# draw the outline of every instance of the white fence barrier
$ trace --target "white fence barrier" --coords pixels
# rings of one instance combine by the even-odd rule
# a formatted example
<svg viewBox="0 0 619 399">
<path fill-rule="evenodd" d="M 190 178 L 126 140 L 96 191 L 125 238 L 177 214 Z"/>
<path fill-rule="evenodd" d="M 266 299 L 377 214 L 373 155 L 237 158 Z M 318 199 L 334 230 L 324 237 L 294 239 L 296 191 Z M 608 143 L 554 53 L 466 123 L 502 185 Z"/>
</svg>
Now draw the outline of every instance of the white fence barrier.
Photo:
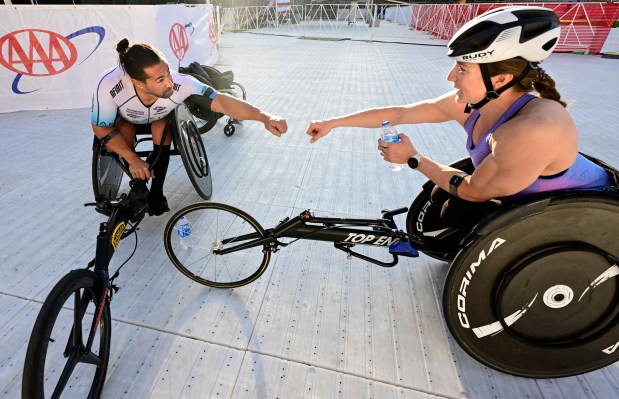
<svg viewBox="0 0 619 399">
<path fill-rule="evenodd" d="M 396 30 L 391 26 L 381 26 L 381 21 L 386 21 L 402 27 L 409 27 L 412 17 L 412 6 L 393 6 L 384 8 L 374 4 L 360 3 L 354 3 L 347 4 L 311 4 L 303 6 L 291 6 L 289 11 L 282 13 L 277 13 L 274 6 L 265 6 L 226 8 L 221 9 L 223 31 L 237 31 L 242 30 L 263 33 L 274 33 L 305 37 L 322 37 L 326 36 L 341 37 L 369 40 L 390 39 L 395 41 L 399 39 L 427 39 L 429 35 L 419 32 L 407 31 L 403 29 Z"/>
<path fill-rule="evenodd" d="M 460 26 L 454 23 L 456 19 L 465 21 L 474 17 L 476 9 L 472 7 L 457 8 L 458 12 L 465 12 L 470 14 L 451 15 L 450 10 L 454 9 L 454 4 L 419 4 L 412 6 L 391 6 L 384 8 L 373 3 L 355 2 L 348 4 L 310 4 L 303 6 L 292 6 L 289 12 L 277 14 L 273 6 L 257 7 L 230 8 L 222 9 L 224 18 L 224 30 L 249 30 L 254 32 L 284 34 L 304 37 L 313 36 L 330 36 L 338 38 L 349 38 L 369 40 L 403 41 L 415 43 L 442 45 L 446 44 L 446 39 L 436 39 L 445 35 L 432 33 L 438 28 L 439 32 L 450 36 Z M 615 27 L 604 44 L 603 52 L 619 52 L 619 43 Z M 409 32 L 394 29 L 393 24 L 408 27 Z M 425 16 L 423 19 L 428 26 L 419 23 L 418 18 L 413 17 Z M 551 8 L 555 3 L 539 4 Z M 387 20 L 390 24 L 382 22 Z M 432 17 L 428 18 L 430 12 Z"/>
</svg>

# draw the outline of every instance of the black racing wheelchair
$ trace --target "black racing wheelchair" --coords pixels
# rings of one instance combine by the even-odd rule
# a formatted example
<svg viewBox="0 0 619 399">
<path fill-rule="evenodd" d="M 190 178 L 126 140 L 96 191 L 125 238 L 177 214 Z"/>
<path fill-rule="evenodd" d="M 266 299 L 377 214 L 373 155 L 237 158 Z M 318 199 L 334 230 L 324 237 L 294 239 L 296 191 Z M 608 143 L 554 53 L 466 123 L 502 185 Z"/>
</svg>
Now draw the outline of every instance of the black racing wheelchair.
<svg viewBox="0 0 619 399">
<path fill-rule="evenodd" d="M 168 117 L 168 132 L 172 133 L 173 145 L 170 155 L 180 155 L 185 168 L 192 183 L 197 192 L 203 199 L 208 200 L 212 194 L 212 178 L 205 147 L 200 135 L 212 129 L 223 114 L 204 109 L 192 101 L 190 96 L 172 113 Z M 108 198 L 116 198 L 124 173 L 109 150 L 95 137 L 93 143 L 92 172 L 92 179 L 94 196 L 98 201 L 104 194 Z M 213 67 L 193 62 L 186 68 L 180 67 L 179 72 L 191 75 L 203 83 L 215 88 L 219 92 L 226 93 L 238 98 L 246 99 L 246 91 L 242 85 L 234 81 L 234 76 L 232 71 L 221 72 Z M 151 151 L 138 149 L 140 144 L 152 140 L 149 128 L 145 126 L 136 125 L 136 153 L 142 157 L 147 157 Z M 235 133 L 235 124 L 241 124 L 239 120 L 228 118 L 227 123 L 224 128 L 224 134 L 229 137 Z"/>
<path fill-rule="evenodd" d="M 455 341 L 471 356 L 487 366 L 509 374 L 537 378 L 565 377 L 591 371 L 613 363 L 619 359 L 619 277 L 619 191 L 619 171 L 592 157 L 587 157 L 605 168 L 613 178 L 615 186 L 602 191 L 572 190 L 541 194 L 504 207 L 484 219 L 469 232 L 449 228 L 441 222 L 438 208 L 431 204 L 430 195 L 434 184 L 428 181 L 409 209 L 385 210 L 378 219 L 327 218 L 315 216 L 309 209 L 294 217 L 286 218 L 272 228 L 264 229 L 250 214 L 229 205 L 210 202 L 192 204 L 180 210 L 169 219 L 164 234 L 164 248 L 175 267 L 192 280 L 211 287 L 230 288 L 245 285 L 259 278 L 267 268 L 271 254 L 300 239 L 328 241 L 347 254 L 384 267 L 391 267 L 398 263 L 398 256 L 416 257 L 420 250 L 431 257 L 450 262 L 443 291 L 444 317 Z M 388 248 L 393 260 L 383 261 L 352 250 L 357 244 Z M 397 228 L 393 216 L 407 212 L 406 232 Z M 454 167 L 471 173 L 473 168 L 470 158 L 453 163 Z M 285 243 L 281 238 L 293 238 Z"/>
<path fill-rule="evenodd" d="M 173 140 L 170 155 L 180 155 L 186 171 L 196 191 L 203 199 L 208 200 L 212 194 L 212 177 L 205 148 L 195 120 L 192 115 L 187 104 L 182 103 L 167 118 L 166 134 L 171 132 Z M 92 182 L 95 199 L 98 201 L 104 196 L 108 198 L 117 198 L 124 172 L 111 151 L 101 144 L 100 140 L 94 137 L 92 163 Z M 149 157 L 151 150 L 140 150 L 140 144 L 152 140 L 148 126 L 137 125 L 135 149 L 137 154 L 141 157 Z"/>
<path fill-rule="evenodd" d="M 457 343 L 473 357 L 485 365 L 506 373 L 522 376 L 544 378 L 561 377 L 585 373 L 613 363 L 619 359 L 619 281 L 619 213 L 619 171 L 600 161 L 582 154 L 606 169 L 616 185 L 604 191 L 584 190 L 569 190 L 541 194 L 503 208 L 483 220 L 469 232 L 458 232 L 441 225 L 438 210 L 428 202 L 434 184 L 429 181 L 413 203 L 407 217 L 407 232 L 417 235 L 431 234 L 438 239 L 438 246 L 421 251 L 432 257 L 450 262 L 443 293 L 443 310 L 448 327 Z M 469 158 L 452 166 L 472 173 L 473 166 Z"/>
<path fill-rule="evenodd" d="M 220 92 L 232 95 L 232 96 L 246 100 L 246 90 L 242 85 L 234 81 L 234 75 L 232 71 L 226 71 L 222 72 L 212 66 L 202 65 L 197 62 L 192 62 L 186 67 L 180 67 L 178 72 L 189 75 Z M 204 122 L 198 129 L 201 134 L 205 133 L 212 129 L 217 122 L 223 115 L 223 114 L 204 109 L 189 100 L 186 103 L 191 113 Z M 231 137 L 236 131 L 235 125 L 241 124 L 241 121 L 233 118 L 228 118 L 227 122 L 224 128 L 224 134 Z"/>
</svg>

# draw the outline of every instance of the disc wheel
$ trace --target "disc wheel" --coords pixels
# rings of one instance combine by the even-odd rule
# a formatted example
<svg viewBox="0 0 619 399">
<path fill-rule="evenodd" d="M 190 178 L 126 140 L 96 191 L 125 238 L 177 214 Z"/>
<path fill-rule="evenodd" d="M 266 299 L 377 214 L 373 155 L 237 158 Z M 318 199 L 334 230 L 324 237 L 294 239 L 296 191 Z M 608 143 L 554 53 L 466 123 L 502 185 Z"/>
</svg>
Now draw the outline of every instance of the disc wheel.
<svg viewBox="0 0 619 399">
<path fill-rule="evenodd" d="M 544 207 L 534 206 L 535 212 L 522 216 L 522 208 L 503 214 L 496 224 L 501 227 L 474 241 L 456 256 L 447 274 L 443 302 L 447 324 L 456 341 L 468 353 L 483 364 L 503 372 L 526 377 L 545 378 L 563 377 L 588 372 L 613 363 L 619 359 L 619 278 L 619 267 L 616 256 L 619 252 L 616 238 L 619 233 L 619 199 L 601 195 L 561 198 L 551 201 Z M 505 223 L 514 216 L 512 223 Z"/>
<path fill-rule="evenodd" d="M 110 354 L 111 318 L 107 297 L 102 308 L 98 310 L 92 298 L 98 298 L 97 277 L 93 271 L 81 269 L 72 271 L 59 281 L 45 301 L 37 318 L 31 334 L 26 354 L 22 385 L 22 398 L 29 399 L 49 397 L 84 398 L 99 398 L 104 383 Z M 95 331 L 91 330 L 94 324 L 98 327 Z M 96 315 L 101 316 L 95 320 Z"/>
<path fill-rule="evenodd" d="M 212 195 L 212 178 L 205 147 L 197 127 L 190 112 L 185 104 L 180 104 L 175 111 L 175 118 L 172 124 L 173 128 L 173 137 L 188 175 L 196 191 L 203 199 L 208 200 Z"/>
<path fill-rule="evenodd" d="M 271 252 L 267 244 L 253 246 L 226 254 L 217 254 L 216 251 L 231 248 L 263 237 L 267 234 L 257 221 L 245 212 L 228 205 L 216 203 L 197 203 L 182 209 L 171 217 L 166 226 L 164 233 L 164 246 L 170 259 L 177 269 L 192 280 L 204 285 L 221 288 L 238 287 L 249 283 L 260 277 L 265 271 L 270 259 Z"/>
<path fill-rule="evenodd" d="M 95 199 L 98 199 L 104 196 L 108 198 L 117 198 L 123 175 L 123 171 L 110 151 L 102 145 L 100 141 L 95 136 L 93 144 L 92 167 L 92 182 Z"/>
</svg>

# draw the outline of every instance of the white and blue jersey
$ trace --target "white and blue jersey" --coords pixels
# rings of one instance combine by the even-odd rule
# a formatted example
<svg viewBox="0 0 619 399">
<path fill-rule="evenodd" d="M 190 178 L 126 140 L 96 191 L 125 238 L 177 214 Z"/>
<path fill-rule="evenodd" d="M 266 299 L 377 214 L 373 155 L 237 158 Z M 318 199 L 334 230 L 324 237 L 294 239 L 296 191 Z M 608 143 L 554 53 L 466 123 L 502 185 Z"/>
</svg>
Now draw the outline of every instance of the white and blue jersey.
<svg viewBox="0 0 619 399">
<path fill-rule="evenodd" d="M 190 95 L 203 95 L 212 100 L 217 96 L 218 92 L 188 75 L 181 74 L 175 71 L 171 71 L 173 82 L 173 95 L 169 98 L 159 98 L 152 104 L 148 106 L 144 105 L 138 96 L 130 77 L 121 66 L 116 66 L 105 71 L 95 87 L 92 100 L 91 115 L 91 123 L 96 126 L 113 126 L 118 115 L 127 121 L 134 124 L 148 124 L 165 117 L 171 112 Z"/>
</svg>

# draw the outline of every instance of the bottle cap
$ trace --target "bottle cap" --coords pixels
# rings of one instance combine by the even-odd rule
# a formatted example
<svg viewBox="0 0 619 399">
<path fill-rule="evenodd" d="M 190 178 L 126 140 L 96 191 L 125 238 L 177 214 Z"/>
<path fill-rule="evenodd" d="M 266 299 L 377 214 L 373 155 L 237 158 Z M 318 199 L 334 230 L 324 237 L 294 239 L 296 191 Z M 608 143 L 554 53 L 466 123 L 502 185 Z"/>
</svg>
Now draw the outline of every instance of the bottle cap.
<svg viewBox="0 0 619 399">
<path fill-rule="evenodd" d="M 388 126 L 389 125 L 389 121 L 383 121 L 382 124 L 382 126 Z"/>
</svg>

